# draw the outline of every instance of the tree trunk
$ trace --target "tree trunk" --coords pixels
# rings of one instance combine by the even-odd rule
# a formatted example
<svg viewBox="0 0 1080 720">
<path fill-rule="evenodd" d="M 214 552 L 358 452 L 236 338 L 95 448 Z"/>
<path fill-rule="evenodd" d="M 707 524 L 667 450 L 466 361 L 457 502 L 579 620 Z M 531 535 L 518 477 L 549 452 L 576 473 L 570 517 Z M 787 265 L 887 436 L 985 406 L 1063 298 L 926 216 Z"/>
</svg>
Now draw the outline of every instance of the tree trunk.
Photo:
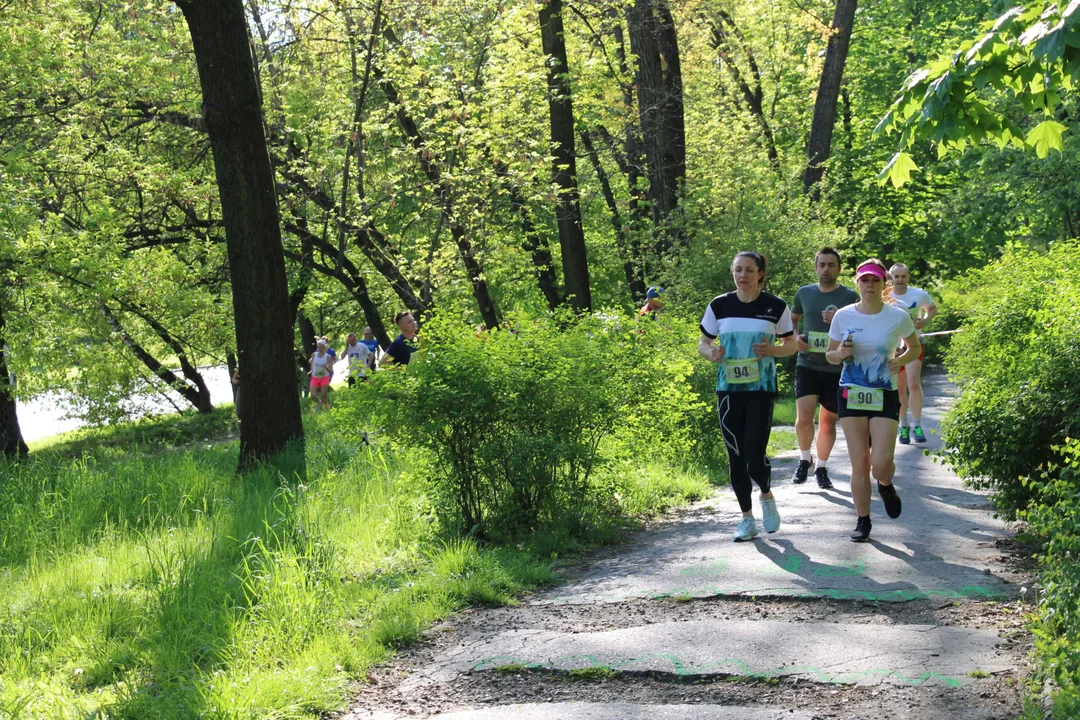
<svg viewBox="0 0 1080 720">
<path fill-rule="evenodd" d="M 631 267 L 632 273 L 628 280 L 631 296 L 636 304 L 643 303 L 646 295 L 645 270 L 641 248 L 640 230 L 643 225 L 643 209 L 648 200 L 640 185 L 643 168 L 643 150 L 639 122 L 634 119 L 635 112 L 633 86 L 627 57 L 625 36 L 621 18 L 614 7 L 608 10 L 608 17 L 614 26 L 612 30 L 620 76 L 625 117 L 625 161 L 620 162 L 619 155 L 615 150 L 614 139 L 606 132 L 602 134 L 627 180 L 629 191 L 629 204 L 630 218 L 625 246 L 628 257 L 624 257 L 624 267 Z"/>
<path fill-rule="evenodd" d="M 546 238 L 536 226 L 529 211 L 520 187 L 512 176 L 508 165 L 500 160 L 493 160 L 493 166 L 498 177 L 502 179 L 510 196 L 511 206 L 518 215 L 525 238 L 522 246 L 531 256 L 538 285 L 547 302 L 550 311 L 554 311 L 562 302 L 548 242 Z"/>
<path fill-rule="evenodd" d="M 804 174 L 804 192 L 814 200 L 820 199 L 820 183 L 825 171 L 825 165 L 830 157 L 832 137 L 836 116 L 838 99 L 858 0 L 837 0 L 816 100 L 808 147 L 808 164 Z"/>
<path fill-rule="evenodd" d="M 591 307 L 591 295 L 586 247 L 581 215 L 575 152 L 575 128 L 562 14 L 563 10 L 562 0 L 547 0 L 541 4 L 539 15 L 543 49 L 546 58 L 551 149 L 553 157 L 553 182 L 557 186 L 556 217 L 559 232 L 565 289 L 572 306 L 579 311 L 589 311 Z"/>
<path fill-rule="evenodd" d="M 459 220 L 454 208 L 453 186 L 445 179 L 433 153 L 428 150 L 418 125 L 405 109 L 397 89 L 392 80 L 384 74 L 379 66 L 375 65 L 372 69 L 373 76 L 379 84 L 394 111 L 399 124 L 414 148 L 422 169 L 431 183 L 440 206 L 442 219 L 449 227 L 468 277 L 482 318 L 487 327 L 492 328 L 499 326 L 498 315 L 480 264 L 475 255 L 469 233 L 466 228 Z"/>
<path fill-rule="evenodd" d="M 716 9 L 717 20 L 712 27 L 712 44 L 717 51 L 721 61 L 728 70 L 741 93 L 749 111 L 758 125 L 771 166 L 779 173 L 780 169 L 778 154 L 773 133 L 763 104 L 764 96 L 760 70 L 752 49 L 736 24 L 733 17 L 722 9 Z M 733 36 L 738 47 L 746 57 L 750 72 L 749 79 L 745 76 L 732 54 L 732 44 L 729 40 L 729 36 Z"/>
<path fill-rule="evenodd" d="M 16 411 L 16 403 L 11 382 L 11 376 L 7 367 L 2 296 L 0 299 L 0 450 L 9 460 L 27 456 L 28 448 L 22 436 L 19 422 Z"/>
<path fill-rule="evenodd" d="M 212 148 L 228 251 L 243 402 L 241 406 L 240 469 L 246 469 L 285 450 L 292 443 L 304 438 L 292 356 L 293 334 L 275 184 L 264 131 L 259 88 L 256 79 L 242 0 L 177 0 L 190 29 L 203 97 L 202 112 Z"/>
<path fill-rule="evenodd" d="M 649 182 L 648 197 L 650 203 L 655 236 L 655 251 L 660 257 L 683 239 L 682 223 L 672 222 L 672 216 L 677 208 L 686 171 L 685 126 L 680 57 L 673 19 L 666 0 L 636 0 L 627 12 L 631 51 L 638 59 L 637 81 L 639 110 Z"/>
<path fill-rule="evenodd" d="M 104 302 L 100 304 L 101 313 L 114 332 L 120 337 L 121 341 L 154 375 L 158 377 L 169 387 L 178 393 L 200 413 L 211 413 L 213 409 L 208 389 L 201 375 L 193 365 L 187 360 L 182 348 L 178 351 L 183 373 L 191 384 L 187 383 L 166 367 L 129 334 L 116 315 Z M 168 333 L 163 335 L 159 332 L 159 336 L 176 351 L 178 346 Z M 155 330 L 164 329 L 160 324 L 152 325 Z"/>
</svg>

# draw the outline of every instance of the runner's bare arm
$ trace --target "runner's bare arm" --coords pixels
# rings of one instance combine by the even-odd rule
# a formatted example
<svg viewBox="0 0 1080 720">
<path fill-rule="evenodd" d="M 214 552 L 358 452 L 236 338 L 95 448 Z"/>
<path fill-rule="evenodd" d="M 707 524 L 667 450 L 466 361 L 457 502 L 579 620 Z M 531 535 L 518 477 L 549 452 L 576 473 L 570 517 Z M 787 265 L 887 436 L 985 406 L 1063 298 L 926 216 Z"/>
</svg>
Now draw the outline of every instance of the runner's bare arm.
<svg viewBox="0 0 1080 720">
<path fill-rule="evenodd" d="M 906 347 L 905 352 L 900 355 L 889 360 L 888 364 L 890 372 L 896 373 L 907 364 L 918 359 L 921 352 L 921 342 L 917 331 L 903 339 Z"/>
<path fill-rule="evenodd" d="M 703 334 L 699 339 L 698 350 L 700 356 L 711 362 L 720 362 L 723 358 L 725 354 L 725 350 L 722 345 L 718 346 L 714 345 L 716 339 Z"/>
<path fill-rule="evenodd" d="M 827 361 L 835 365 L 842 364 L 843 360 L 851 356 L 852 352 L 852 346 L 837 340 L 830 339 L 828 349 L 825 354 Z"/>
<path fill-rule="evenodd" d="M 925 314 L 924 316 L 915 322 L 916 330 L 920 330 L 924 327 L 929 324 L 938 311 L 937 305 L 932 302 L 928 307 L 924 308 Z"/>
<path fill-rule="evenodd" d="M 781 344 L 777 345 L 771 342 L 765 341 L 752 346 L 755 353 L 759 358 L 768 356 L 777 357 L 787 357 L 797 352 L 798 348 L 794 333 L 778 339 Z"/>
<path fill-rule="evenodd" d="M 805 334 L 798 334 L 799 322 L 803 314 L 799 313 L 791 312 L 791 318 L 796 334 L 795 334 L 797 350 L 799 352 L 805 352 L 810 350 Z"/>
</svg>

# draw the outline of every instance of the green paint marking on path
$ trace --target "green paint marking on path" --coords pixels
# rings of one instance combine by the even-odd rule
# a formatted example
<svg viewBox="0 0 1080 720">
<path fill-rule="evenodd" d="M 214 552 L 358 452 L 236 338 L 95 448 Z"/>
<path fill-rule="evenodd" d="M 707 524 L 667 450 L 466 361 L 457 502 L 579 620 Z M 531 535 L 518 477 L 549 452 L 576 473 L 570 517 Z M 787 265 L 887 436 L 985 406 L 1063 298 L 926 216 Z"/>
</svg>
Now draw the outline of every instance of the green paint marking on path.
<svg viewBox="0 0 1080 720">
<path fill-rule="evenodd" d="M 518 666 L 530 669 L 578 669 L 605 668 L 615 671 L 623 671 L 634 665 L 660 659 L 670 663 L 673 674 L 680 676 L 699 675 L 717 671 L 725 667 L 733 667 L 736 674 L 751 678 L 764 679 L 788 675 L 805 674 L 811 675 L 816 681 L 833 684 L 856 684 L 859 680 L 871 677 L 889 678 L 915 687 L 935 679 L 950 688 L 960 687 L 961 683 L 959 679 L 928 671 L 912 678 L 896 670 L 874 668 L 846 674 L 832 675 L 817 667 L 808 665 L 783 667 L 756 672 L 743 660 L 736 658 L 728 658 L 700 666 L 684 663 L 677 655 L 670 653 L 657 653 L 641 657 L 615 662 L 603 662 L 597 656 L 588 654 L 562 656 L 549 663 L 539 663 L 507 656 L 494 656 L 480 660 L 470 670 L 477 671 L 495 669 L 501 666 Z"/>
<path fill-rule="evenodd" d="M 719 575 L 727 571 L 728 565 L 726 558 L 719 558 L 705 564 L 692 566 L 685 568 L 679 573 L 683 576 L 696 577 Z"/>
</svg>

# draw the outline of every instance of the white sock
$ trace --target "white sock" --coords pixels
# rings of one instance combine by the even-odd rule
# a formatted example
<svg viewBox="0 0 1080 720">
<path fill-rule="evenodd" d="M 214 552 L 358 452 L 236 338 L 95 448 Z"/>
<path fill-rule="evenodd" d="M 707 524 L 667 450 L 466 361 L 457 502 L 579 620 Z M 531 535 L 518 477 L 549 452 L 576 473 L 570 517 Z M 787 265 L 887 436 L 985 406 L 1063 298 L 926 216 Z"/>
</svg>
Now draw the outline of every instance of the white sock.
<svg viewBox="0 0 1080 720">
<path fill-rule="evenodd" d="M 913 418 L 913 422 L 914 426 L 921 427 L 921 418 Z"/>
<path fill-rule="evenodd" d="M 811 450 L 801 450 L 800 452 L 802 461 L 810 462 L 812 459 Z"/>
<path fill-rule="evenodd" d="M 827 468 L 827 460 L 823 460 L 820 458 L 818 458 L 816 466 L 816 469 Z"/>
<path fill-rule="evenodd" d="M 904 427 L 909 427 L 910 425 L 909 418 L 910 418 L 909 414 L 905 413 L 904 418 L 903 416 L 901 426 Z"/>
</svg>

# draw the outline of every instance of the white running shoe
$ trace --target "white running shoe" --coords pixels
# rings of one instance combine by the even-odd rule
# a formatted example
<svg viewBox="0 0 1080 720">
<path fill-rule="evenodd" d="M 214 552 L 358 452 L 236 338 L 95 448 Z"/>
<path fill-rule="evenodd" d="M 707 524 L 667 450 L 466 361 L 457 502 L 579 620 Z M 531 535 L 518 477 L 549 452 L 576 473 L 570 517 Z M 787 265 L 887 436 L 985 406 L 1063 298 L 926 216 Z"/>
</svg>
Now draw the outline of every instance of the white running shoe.
<svg viewBox="0 0 1080 720">
<path fill-rule="evenodd" d="M 781 519 L 776 507 L 775 498 L 766 499 L 762 498 L 761 501 L 763 522 L 762 525 L 767 533 L 775 533 L 779 528 L 781 523 Z"/>
<path fill-rule="evenodd" d="M 733 541 L 738 542 L 750 540 L 756 537 L 760 534 L 755 520 L 753 517 L 744 516 L 741 520 L 736 531 L 732 535 Z"/>
</svg>

